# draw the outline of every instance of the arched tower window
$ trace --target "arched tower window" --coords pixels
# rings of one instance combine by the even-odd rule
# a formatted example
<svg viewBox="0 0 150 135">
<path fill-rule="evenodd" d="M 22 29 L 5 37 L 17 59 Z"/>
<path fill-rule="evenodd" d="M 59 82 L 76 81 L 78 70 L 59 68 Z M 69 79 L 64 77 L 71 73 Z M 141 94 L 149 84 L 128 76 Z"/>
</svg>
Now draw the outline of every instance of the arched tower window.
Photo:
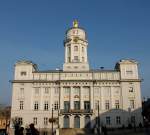
<svg viewBox="0 0 150 135">
<path fill-rule="evenodd" d="M 78 51 L 78 46 L 74 46 L 74 51 Z"/>
</svg>

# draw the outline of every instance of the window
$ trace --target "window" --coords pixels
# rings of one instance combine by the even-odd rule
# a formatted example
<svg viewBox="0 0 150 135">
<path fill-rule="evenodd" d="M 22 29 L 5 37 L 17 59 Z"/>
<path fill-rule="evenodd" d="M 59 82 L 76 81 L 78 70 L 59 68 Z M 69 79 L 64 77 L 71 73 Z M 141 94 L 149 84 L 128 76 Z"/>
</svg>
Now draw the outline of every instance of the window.
<svg viewBox="0 0 150 135">
<path fill-rule="evenodd" d="M 99 101 L 97 99 L 95 102 L 95 109 L 98 110 L 99 105 Z"/>
<path fill-rule="evenodd" d="M 37 117 L 34 117 L 33 120 L 34 125 L 37 125 Z"/>
<path fill-rule="evenodd" d="M 135 105 L 134 107 L 134 100 L 130 100 L 130 108 L 133 109 L 134 109 Z"/>
<path fill-rule="evenodd" d="M 34 104 L 34 110 L 38 110 L 39 108 L 38 101 L 35 101 Z"/>
<path fill-rule="evenodd" d="M 126 73 L 128 75 L 132 75 L 133 73 L 133 71 L 131 70 L 127 70 Z"/>
<path fill-rule="evenodd" d="M 90 111 L 90 101 L 84 101 L 84 110 L 86 111 Z"/>
<path fill-rule="evenodd" d="M 59 88 L 57 86 L 54 91 L 55 94 L 59 94 Z"/>
<path fill-rule="evenodd" d="M 45 94 L 48 94 L 49 93 L 49 89 L 51 88 L 46 87 L 45 90 Z"/>
<path fill-rule="evenodd" d="M 131 116 L 131 123 L 135 123 L 135 116 Z"/>
<path fill-rule="evenodd" d="M 39 92 L 40 88 L 35 88 L 35 95 L 39 95 Z"/>
<path fill-rule="evenodd" d="M 45 101 L 44 104 L 44 110 L 47 111 L 49 109 L 48 102 L 49 101 Z"/>
<path fill-rule="evenodd" d="M 74 46 L 74 51 L 78 51 L 78 46 Z"/>
<path fill-rule="evenodd" d="M 110 123 L 110 116 L 107 116 L 106 119 L 106 125 L 110 125 L 111 121 Z"/>
<path fill-rule="evenodd" d="M 20 76 L 26 76 L 26 72 L 24 71 L 23 70 L 20 74 L 22 75 Z"/>
<path fill-rule="evenodd" d="M 66 111 L 66 112 L 70 110 L 70 102 L 68 101 L 64 101 L 64 111 Z"/>
<path fill-rule="evenodd" d="M 116 116 L 116 123 L 117 125 L 121 124 L 121 120 L 120 116 Z"/>
<path fill-rule="evenodd" d="M 84 52 L 84 47 L 82 47 L 82 52 Z"/>
<path fill-rule="evenodd" d="M 78 56 L 74 56 L 74 62 L 78 62 L 79 61 Z"/>
<path fill-rule="evenodd" d="M 18 118 L 18 122 L 21 126 L 23 123 L 23 118 L 21 117 Z"/>
<path fill-rule="evenodd" d="M 24 106 L 23 101 L 20 101 L 20 110 L 23 110 Z"/>
<path fill-rule="evenodd" d="M 69 95 L 70 93 L 70 87 L 64 87 L 64 93 L 65 95 Z"/>
<path fill-rule="evenodd" d="M 119 100 L 116 100 L 115 103 L 115 108 L 118 109 L 119 109 Z"/>
<path fill-rule="evenodd" d="M 24 95 L 24 88 L 20 88 L 20 96 L 23 97 Z"/>
<path fill-rule="evenodd" d="M 133 92 L 133 87 L 129 87 L 129 92 Z"/>
<path fill-rule="evenodd" d="M 74 93 L 75 95 L 79 95 L 80 93 L 79 94 L 80 90 L 80 87 L 74 87 Z"/>
<path fill-rule="evenodd" d="M 58 110 L 59 109 L 59 105 L 58 101 L 55 101 L 54 104 L 54 110 Z"/>
<path fill-rule="evenodd" d="M 48 118 L 46 117 L 44 117 L 44 125 L 48 125 Z"/>
<path fill-rule="evenodd" d="M 106 100 L 105 105 L 105 109 L 108 110 L 109 110 L 110 106 L 109 105 L 109 100 Z"/>
<path fill-rule="evenodd" d="M 82 57 L 82 62 L 84 62 L 84 57 Z"/>
<path fill-rule="evenodd" d="M 80 101 L 74 101 L 74 109 L 76 110 L 80 110 Z"/>
</svg>

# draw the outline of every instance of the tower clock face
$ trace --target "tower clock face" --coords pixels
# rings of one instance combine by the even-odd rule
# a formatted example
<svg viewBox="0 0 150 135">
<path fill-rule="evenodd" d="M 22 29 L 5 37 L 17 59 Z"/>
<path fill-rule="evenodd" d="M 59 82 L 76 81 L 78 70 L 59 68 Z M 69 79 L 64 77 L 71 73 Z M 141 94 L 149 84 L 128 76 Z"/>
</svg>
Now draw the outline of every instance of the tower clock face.
<svg viewBox="0 0 150 135">
<path fill-rule="evenodd" d="M 72 40 L 75 42 L 78 42 L 78 39 L 80 38 L 76 37 Z"/>
</svg>

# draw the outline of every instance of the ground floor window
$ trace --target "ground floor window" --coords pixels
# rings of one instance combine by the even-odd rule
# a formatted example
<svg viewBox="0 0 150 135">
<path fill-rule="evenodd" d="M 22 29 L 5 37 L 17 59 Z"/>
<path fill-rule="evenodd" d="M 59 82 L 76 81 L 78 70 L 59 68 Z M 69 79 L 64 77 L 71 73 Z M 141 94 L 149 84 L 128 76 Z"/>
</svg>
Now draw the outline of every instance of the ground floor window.
<svg viewBox="0 0 150 135">
<path fill-rule="evenodd" d="M 116 116 L 116 123 L 117 125 L 121 124 L 121 120 L 120 116 Z"/>
<path fill-rule="evenodd" d="M 69 116 L 64 116 L 64 128 L 69 128 Z"/>
<path fill-rule="evenodd" d="M 110 125 L 111 121 L 110 120 L 110 116 L 107 116 L 106 119 L 106 125 Z"/>
<path fill-rule="evenodd" d="M 85 116 L 85 128 L 90 128 L 91 124 L 90 126 L 91 123 L 90 120 L 90 116 Z"/>
<path fill-rule="evenodd" d="M 80 117 L 79 116 L 75 116 L 74 119 L 74 128 L 80 128 Z"/>
</svg>

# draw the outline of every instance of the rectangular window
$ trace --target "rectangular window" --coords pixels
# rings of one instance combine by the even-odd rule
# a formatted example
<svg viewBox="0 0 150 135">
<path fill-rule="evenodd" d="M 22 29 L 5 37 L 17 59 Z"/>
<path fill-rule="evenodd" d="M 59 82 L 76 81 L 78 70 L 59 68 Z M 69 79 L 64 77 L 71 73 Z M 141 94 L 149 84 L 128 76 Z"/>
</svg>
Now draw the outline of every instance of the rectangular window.
<svg viewBox="0 0 150 135">
<path fill-rule="evenodd" d="M 80 93 L 80 87 L 74 87 L 74 93 L 75 95 L 79 95 Z"/>
<path fill-rule="evenodd" d="M 135 121 L 135 116 L 131 116 L 131 123 L 133 123 L 134 125 Z"/>
<path fill-rule="evenodd" d="M 86 111 L 90 111 L 90 101 L 84 101 L 84 110 Z"/>
<path fill-rule="evenodd" d="M 107 116 L 106 119 L 106 125 L 110 125 L 111 121 L 110 120 L 110 116 Z"/>
<path fill-rule="evenodd" d="M 129 92 L 133 92 L 133 87 L 129 87 Z"/>
<path fill-rule="evenodd" d="M 54 110 L 58 110 L 59 109 L 59 105 L 58 101 L 55 101 L 54 104 Z"/>
<path fill-rule="evenodd" d="M 34 125 L 37 125 L 37 117 L 34 117 L 33 120 Z"/>
<path fill-rule="evenodd" d="M 131 70 L 127 70 L 126 73 L 128 75 L 132 75 L 133 73 L 133 71 Z"/>
<path fill-rule="evenodd" d="M 23 110 L 24 106 L 23 102 L 24 103 L 25 102 L 21 101 L 20 102 L 20 110 Z"/>
<path fill-rule="evenodd" d="M 78 62 L 79 61 L 78 56 L 74 56 L 74 62 Z"/>
<path fill-rule="evenodd" d="M 49 108 L 48 101 L 45 101 L 44 104 L 44 109 L 46 112 Z"/>
<path fill-rule="evenodd" d="M 64 111 L 68 112 L 70 109 L 70 102 L 68 101 L 64 101 Z"/>
<path fill-rule="evenodd" d="M 24 88 L 20 88 L 20 96 L 23 97 L 24 95 Z"/>
<path fill-rule="evenodd" d="M 59 94 L 59 87 L 56 87 L 54 90 L 54 92 L 56 95 Z"/>
<path fill-rule="evenodd" d="M 95 109 L 98 110 L 99 105 L 99 101 L 97 99 L 95 102 Z"/>
<path fill-rule="evenodd" d="M 46 117 L 44 117 L 44 125 L 48 125 L 48 118 Z"/>
<path fill-rule="evenodd" d="M 130 108 L 133 109 L 134 109 L 135 105 L 134 104 L 134 100 L 130 100 Z"/>
<path fill-rule="evenodd" d="M 39 106 L 38 101 L 35 101 L 34 104 L 34 110 L 38 110 L 39 108 Z"/>
<path fill-rule="evenodd" d="M 70 87 L 64 87 L 64 93 L 65 95 L 69 95 L 70 93 Z"/>
<path fill-rule="evenodd" d="M 121 120 L 120 116 L 117 116 L 116 119 L 116 124 L 119 125 L 121 124 Z"/>
<path fill-rule="evenodd" d="M 78 46 L 74 46 L 74 51 L 78 51 Z"/>
<path fill-rule="evenodd" d="M 105 109 L 108 110 L 110 109 L 109 100 L 106 100 L 105 103 Z"/>
<path fill-rule="evenodd" d="M 35 95 L 39 95 L 40 89 L 41 88 L 37 88 L 33 89 L 35 90 Z"/>
<path fill-rule="evenodd" d="M 74 101 L 74 109 L 76 110 L 80 110 L 80 101 Z"/>
<path fill-rule="evenodd" d="M 119 109 L 119 100 L 116 100 L 115 103 L 115 108 L 118 109 Z"/>
<path fill-rule="evenodd" d="M 49 89 L 49 87 L 45 87 L 45 94 L 48 94 L 49 92 L 50 87 Z"/>
<path fill-rule="evenodd" d="M 19 74 L 22 76 L 26 76 L 26 72 L 24 71 L 23 71 Z"/>
</svg>

